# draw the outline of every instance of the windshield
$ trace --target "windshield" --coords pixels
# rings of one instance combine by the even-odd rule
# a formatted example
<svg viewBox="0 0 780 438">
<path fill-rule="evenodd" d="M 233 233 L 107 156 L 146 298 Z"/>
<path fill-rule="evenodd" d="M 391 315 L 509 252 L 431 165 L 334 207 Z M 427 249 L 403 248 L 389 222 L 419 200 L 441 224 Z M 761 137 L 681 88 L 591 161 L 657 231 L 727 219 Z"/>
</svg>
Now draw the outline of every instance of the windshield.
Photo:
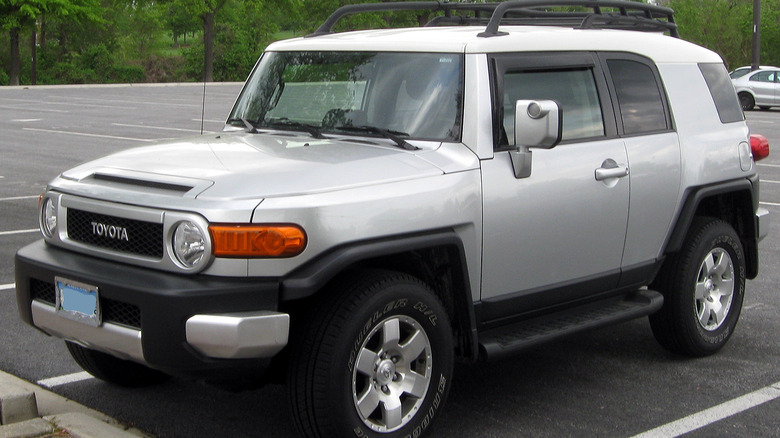
<svg viewBox="0 0 780 438">
<path fill-rule="evenodd" d="M 462 100 L 463 59 L 460 54 L 339 52 L 266 52 L 247 82 L 229 117 L 229 124 L 244 127 L 246 121 L 258 129 L 266 128 L 281 129 L 305 126 L 327 133 L 374 135 L 378 132 L 388 132 L 414 139 L 446 141 L 459 141 Z"/>
</svg>

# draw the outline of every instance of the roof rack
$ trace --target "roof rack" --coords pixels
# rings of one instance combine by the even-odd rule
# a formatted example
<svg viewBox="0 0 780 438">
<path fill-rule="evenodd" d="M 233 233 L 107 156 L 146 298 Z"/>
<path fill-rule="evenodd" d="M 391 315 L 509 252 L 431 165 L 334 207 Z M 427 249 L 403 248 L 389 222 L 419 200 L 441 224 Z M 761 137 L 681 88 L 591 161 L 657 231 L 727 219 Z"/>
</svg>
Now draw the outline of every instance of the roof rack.
<svg viewBox="0 0 780 438">
<path fill-rule="evenodd" d="M 604 28 L 630 30 L 664 32 L 668 31 L 671 36 L 679 38 L 677 26 L 674 21 L 672 9 L 639 2 L 615 0 L 515 0 L 498 3 L 471 3 L 432 1 L 417 1 L 358 4 L 344 6 L 338 9 L 313 33 L 306 37 L 314 37 L 333 33 L 334 26 L 340 19 L 353 14 L 372 12 L 425 10 L 445 13 L 435 17 L 425 26 L 458 25 L 485 25 L 486 29 L 477 36 L 484 37 L 495 37 L 507 34 L 498 30 L 499 25 L 531 25 L 564 26 L 585 29 L 599 29 Z M 555 11 L 550 9 L 557 7 L 576 7 L 579 11 Z M 453 12 L 466 12 L 474 15 L 453 15 Z"/>
</svg>

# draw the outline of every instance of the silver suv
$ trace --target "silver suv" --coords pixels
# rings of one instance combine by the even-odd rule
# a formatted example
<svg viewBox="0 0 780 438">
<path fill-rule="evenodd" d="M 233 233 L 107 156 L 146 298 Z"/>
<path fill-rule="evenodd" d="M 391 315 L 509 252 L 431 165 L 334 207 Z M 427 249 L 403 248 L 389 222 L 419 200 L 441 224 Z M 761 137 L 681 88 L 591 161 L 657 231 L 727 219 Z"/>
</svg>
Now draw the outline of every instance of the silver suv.
<svg viewBox="0 0 780 438">
<path fill-rule="evenodd" d="M 44 238 L 16 253 L 16 287 L 21 318 L 45 333 L 65 339 L 73 358 L 95 377 L 126 386 L 148 385 L 174 375 L 248 387 L 262 380 L 287 379 L 293 420 L 302 436 L 416 437 L 426 432 L 447 398 L 455 360 L 493 360 L 572 333 L 649 315 L 654 335 L 668 350 L 694 356 L 711 355 L 727 343 L 739 318 L 747 281 L 758 274 L 758 243 L 768 230 L 768 212 L 758 207 L 758 179 L 744 115 L 719 55 L 679 39 L 670 9 L 635 2 L 511 1 L 502 4 L 417 2 L 349 6 L 339 10 L 312 36 L 272 44 L 258 61 L 227 120 L 224 132 L 121 152 L 68 170 L 52 181 L 41 200 L 40 223 Z M 333 33 L 333 25 L 348 14 L 399 9 L 428 14 L 432 27 Z M 575 4 L 581 12 L 549 13 L 548 6 Z"/>
</svg>

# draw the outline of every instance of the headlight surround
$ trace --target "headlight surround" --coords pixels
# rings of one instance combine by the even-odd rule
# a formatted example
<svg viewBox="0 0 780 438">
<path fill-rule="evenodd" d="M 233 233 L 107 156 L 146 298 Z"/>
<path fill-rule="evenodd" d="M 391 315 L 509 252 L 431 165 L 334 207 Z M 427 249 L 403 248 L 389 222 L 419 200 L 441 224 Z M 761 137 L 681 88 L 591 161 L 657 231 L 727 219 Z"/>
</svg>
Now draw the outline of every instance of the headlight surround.
<svg viewBox="0 0 780 438">
<path fill-rule="evenodd" d="M 56 234 L 57 224 L 57 210 L 55 200 L 50 197 L 43 197 L 41 202 L 40 213 L 40 228 L 43 234 L 47 238 L 51 238 Z"/>
<path fill-rule="evenodd" d="M 185 269 L 194 269 L 199 267 L 207 258 L 208 245 L 206 240 L 207 238 L 203 230 L 194 222 L 185 220 L 180 222 L 176 225 L 173 233 L 172 248 L 177 262 Z"/>
</svg>

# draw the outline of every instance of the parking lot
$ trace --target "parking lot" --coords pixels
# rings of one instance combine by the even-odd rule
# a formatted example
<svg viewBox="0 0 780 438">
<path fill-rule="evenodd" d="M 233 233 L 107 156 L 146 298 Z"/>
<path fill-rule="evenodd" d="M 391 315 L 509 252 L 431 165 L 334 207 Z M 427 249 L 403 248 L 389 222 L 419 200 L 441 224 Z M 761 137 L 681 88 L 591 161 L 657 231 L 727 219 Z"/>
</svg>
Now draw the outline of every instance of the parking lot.
<svg viewBox="0 0 780 438">
<path fill-rule="evenodd" d="M 761 269 L 758 279 L 748 282 L 742 317 L 730 344 L 717 355 L 697 360 L 668 354 L 655 342 L 646 319 L 584 334 L 534 349 L 520 356 L 493 363 L 457 365 L 450 399 L 434 430 L 433 437 L 628 437 L 645 433 L 649 436 L 727 437 L 778 436 L 780 429 L 780 298 L 776 285 L 780 280 L 780 144 L 780 109 L 747 113 L 752 132 L 764 134 L 777 151 L 757 166 L 762 179 L 761 204 L 772 212 L 773 227 L 761 246 Z M 293 437 L 283 387 L 274 384 L 258 390 L 234 393 L 177 378 L 160 386 L 141 389 L 118 388 L 86 376 L 71 359 L 61 341 L 47 337 L 19 321 L 14 293 L 13 256 L 17 249 L 39 238 L 36 215 L 37 200 L 48 180 L 75 164 L 127 148 L 147 145 L 157 140 L 220 130 L 241 84 L 207 84 L 204 104 L 202 84 L 158 86 L 40 87 L 29 89 L 0 87 L 0 369 L 45 387 L 159 437 L 234 436 Z"/>
</svg>

